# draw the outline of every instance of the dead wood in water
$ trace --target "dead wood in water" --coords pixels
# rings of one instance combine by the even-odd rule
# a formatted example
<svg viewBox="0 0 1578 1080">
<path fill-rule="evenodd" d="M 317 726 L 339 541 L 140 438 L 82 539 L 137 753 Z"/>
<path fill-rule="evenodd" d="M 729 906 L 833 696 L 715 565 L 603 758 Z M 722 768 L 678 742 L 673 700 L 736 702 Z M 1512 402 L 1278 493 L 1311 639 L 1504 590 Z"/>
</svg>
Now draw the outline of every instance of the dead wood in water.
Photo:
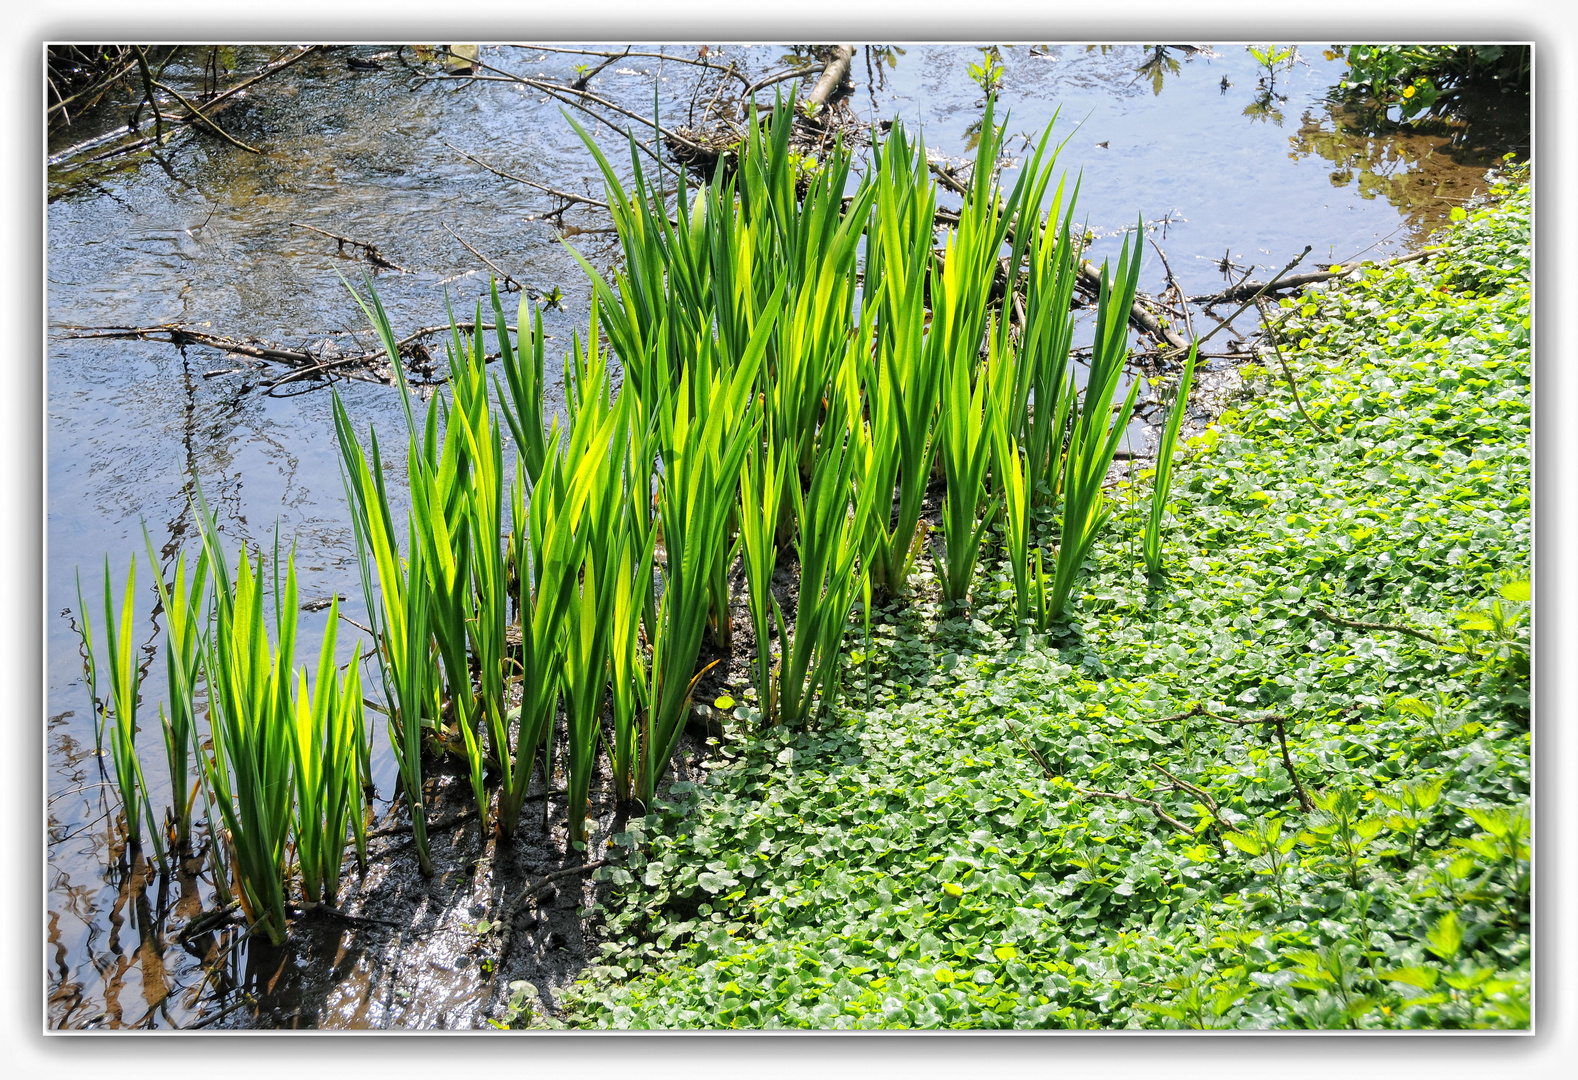
<svg viewBox="0 0 1578 1080">
<path fill-rule="evenodd" d="M 1274 278 L 1272 283 L 1266 285 L 1246 280 L 1218 293 L 1189 297 L 1191 303 L 1208 305 L 1246 300 L 1265 293 L 1288 291 L 1341 277 L 1367 265 L 1391 267 L 1425 259 L 1440 253 L 1442 248 L 1427 248 L 1378 264 L 1362 261 L 1339 264 L 1337 269 Z"/>
<path fill-rule="evenodd" d="M 445 146 L 497 176 L 525 185 L 553 196 L 564 201 L 565 205 L 548 212 L 548 216 L 560 217 L 562 224 L 562 214 L 577 203 L 608 210 L 608 204 L 604 201 L 587 196 L 577 195 L 556 189 L 497 168 L 445 141 Z"/>
<path fill-rule="evenodd" d="M 756 92 L 769 86 L 818 73 L 822 69 L 813 64 L 801 67 L 784 70 L 765 77 L 749 85 L 742 97 L 748 99 L 753 98 Z"/>
<path fill-rule="evenodd" d="M 853 45 L 841 45 L 836 47 L 817 83 L 805 101 L 808 106 L 817 107 L 827 104 L 837 91 L 842 89 L 849 79 L 851 63 L 855 50 Z"/>
<path fill-rule="evenodd" d="M 327 355 L 329 341 L 320 346 L 317 354 L 305 349 L 288 349 L 254 340 L 245 340 L 209 333 L 178 324 L 166 324 L 146 327 L 73 328 L 70 337 L 80 339 L 133 339 L 164 342 L 180 348 L 193 344 L 206 346 L 226 353 L 289 366 L 292 370 L 268 383 L 265 388 L 270 392 L 285 384 L 321 377 L 342 377 L 394 386 L 394 375 L 385 370 L 390 360 L 382 348 L 345 355 Z M 450 332 L 452 328 L 446 324 L 422 327 L 396 342 L 401 359 L 414 373 L 428 380 L 433 376 L 433 357 L 422 340 Z M 454 323 L 454 329 L 467 332 L 474 331 L 478 325 L 469 319 Z M 492 323 L 483 323 L 482 329 L 493 330 Z M 515 333 L 517 328 L 506 324 L 506 329 Z"/>
<path fill-rule="evenodd" d="M 507 292 L 523 292 L 523 286 L 510 275 L 495 264 L 447 225 L 440 226 L 489 268 L 502 284 Z"/>
<path fill-rule="evenodd" d="M 291 227 L 311 231 L 337 241 L 339 253 L 343 253 L 347 244 L 363 251 L 368 262 L 377 267 L 405 273 L 413 272 L 392 262 L 383 256 L 376 245 L 344 236 L 310 225 L 297 222 L 290 222 Z"/>
<path fill-rule="evenodd" d="M 253 76 L 213 97 L 204 104 L 203 111 L 193 115 L 168 117 L 167 122 L 171 127 L 204 124 L 213 127 L 213 115 L 224 105 L 234 100 L 236 95 L 319 50 L 321 46 L 314 45 L 298 48 L 266 66 Z M 162 139 L 151 136 L 136 139 L 115 146 L 89 159 L 93 162 L 100 162 L 162 143 Z M 52 156 L 51 161 L 68 160 L 80 152 L 104 140 L 95 139 Z"/>
</svg>

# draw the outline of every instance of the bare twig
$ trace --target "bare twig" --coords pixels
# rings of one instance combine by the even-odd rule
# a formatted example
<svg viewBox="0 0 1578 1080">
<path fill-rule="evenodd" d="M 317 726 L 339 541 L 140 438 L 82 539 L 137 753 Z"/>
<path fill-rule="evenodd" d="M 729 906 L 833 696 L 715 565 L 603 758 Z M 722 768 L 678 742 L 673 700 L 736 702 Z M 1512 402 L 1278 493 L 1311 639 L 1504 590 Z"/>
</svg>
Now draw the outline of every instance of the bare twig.
<svg viewBox="0 0 1578 1080">
<path fill-rule="evenodd" d="M 743 92 L 742 97 L 748 99 L 754 97 L 755 93 L 764 88 L 775 84 L 815 74 L 824 69 L 816 65 L 810 65 L 797 68 L 784 70 L 758 80 L 748 85 L 747 89 Z"/>
<path fill-rule="evenodd" d="M 188 1026 L 185 1030 L 194 1030 L 206 1027 L 240 1009 L 256 1004 L 256 999 L 249 994 L 243 991 L 240 998 L 217 1011 Z"/>
<path fill-rule="evenodd" d="M 145 96 L 151 107 L 154 115 L 155 133 L 154 142 L 162 145 L 163 138 L 162 133 L 163 121 L 155 90 L 156 84 L 147 63 L 145 51 L 139 46 L 132 47 L 142 79 Z M 135 114 L 132 121 L 135 125 Z"/>
<path fill-rule="evenodd" d="M 1122 793 L 1108 792 L 1083 788 L 1075 788 L 1076 792 L 1082 796 L 1103 798 L 1127 802 L 1147 807 L 1161 820 L 1176 830 L 1190 836 L 1194 836 L 1194 831 L 1167 813 L 1157 801 Z"/>
<path fill-rule="evenodd" d="M 617 61 L 629 55 L 628 45 L 624 53 L 616 54 L 609 57 L 595 67 L 579 75 L 571 84 L 572 89 L 584 90 L 592 78 Z"/>
<path fill-rule="evenodd" d="M 473 808 L 438 822 L 430 823 L 425 828 L 436 833 L 470 821 L 477 817 L 478 811 Z M 371 830 L 366 835 L 367 840 L 411 833 L 414 825 L 407 823 Z"/>
<path fill-rule="evenodd" d="M 342 620 L 362 631 L 370 635 L 374 635 L 374 631 L 370 628 L 358 622 L 342 612 L 338 614 Z"/>
<path fill-rule="evenodd" d="M 1364 261 L 1355 261 L 1339 265 L 1339 269 L 1287 276 L 1275 284 L 1275 291 L 1290 290 L 1340 277 L 1366 265 L 1375 265 Z M 1192 303 L 1207 304 L 1231 302 L 1272 290 L 1272 285 L 1260 286 L 1254 282 L 1244 281 L 1218 293 L 1191 297 Z M 1404 255 L 1378 265 L 1390 267 L 1424 259 L 1441 253 L 1444 249 L 1435 247 Z"/>
<path fill-rule="evenodd" d="M 528 885 L 506 910 L 501 922 L 503 927 L 499 942 L 492 973 L 495 978 L 505 965 L 514 930 L 514 921 L 521 909 L 537 895 L 555 881 L 606 865 L 609 860 L 596 860 L 584 864 L 551 873 Z"/>
<path fill-rule="evenodd" d="M 1146 237 L 1156 251 L 1163 265 L 1169 286 L 1178 301 L 1177 307 L 1181 309 L 1188 337 L 1192 340 L 1195 336 L 1192 326 L 1188 302 L 1185 298 L 1172 270 L 1165 251 L 1148 231 Z"/>
<path fill-rule="evenodd" d="M 183 943 L 192 937 L 216 928 L 227 922 L 239 908 L 238 902 L 233 902 L 228 905 L 204 913 L 189 921 L 173 938 L 176 943 Z"/>
<path fill-rule="evenodd" d="M 1005 721 L 1020 743 L 1032 756 L 1041 768 L 1047 779 L 1051 780 L 1055 778 L 1054 774 L 1043 757 L 1019 732 L 1013 722 L 1005 717 Z"/>
<path fill-rule="evenodd" d="M 1281 351 L 1278 339 L 1280 335 L 1280 319 L 1276 324 L 1272 323 L 1267 312 L 1267 301 L 1263 298 L 1257 298 L 1255 302 L 1262 317 L 1264 336 L 1271 342 L 1273 349 L 1289 385 L 1296 406 L 1300 414 L 1321 438 L 1331 438 L 1330 434 L 1307 413 L 1298 391 L 1297 385 L 1285 358 Z"/>
<path fill-rule="evenodd" d="M 1140 329 L 1175 349 L 1187 350 L 1191 344 L 1170 327 L 1164 327 L 1155 316 L 1145 309 L 1145 305 L 1156 303 L 1143 293 L 1137 293 L 1128 315 L 1131 322 Z M 967 194 L 968 188 L 948 167 L 936 162 L 929 162 L 928 167 L 944 186 L 962 195 Z M 1081 260 L 1078 283 L 1086 289 L 1099 293 L 1101 282 L 1101 272 L 1086 260 Z M 945 226 L 957 226 L 960 220 L 959 213 L 939 206 L 934 213 L 935 220 Z M 1005 231 L 1005 242 L 1012 243 L 1015 229 L 1011 225 Z"/>
<path fill-rule="evenodd" d="M 497 277 L 501 279 L 506 291 L 520 292 L 523 287 L 512 276 L 505 272 L 446 225 L 441 225 L 448 233 L 470 252 L 485 264 Z"/>
<path fill-rule="evenodd" d="M 313 45 L 298 50 L 268 65 L 256 75 L 217 95 L 206 103 L 207 113 L 204 118 L 211 117 L 217 106 L 262 80 L 298 62 L 321 47 Z M 145 138 L 117 146 L 91 159 L 95 163 L 142 149 L 157 141 L 152 138 Z M 52 156 L 51 161 L 63 160 L 71 157 L 77 150 L 73 148 Z M 188 118 L 180 123 L 190 123 L 193 118 Z"/>
<path fill-rule="evenodd" d="M 958 178 L 951 165 L 940 162 L 928 161 L 928 168 L 946 188 L 961 196 L 967 196 L 968 188 L 964 182 Z M 953 223 L 957 225 L 958 217 L 954 215 Z"/>
<path fill-rule="evenodd" d="M 1178 788 L 1199 797 L 1207 807 L 1218 825 L 1230 831 L 1237 832 L 1237 828 L 1221 816 L 1219 804 L 1206 790 L 1176 776 L 1158 764 L 1152 762 L 1151 767 L 1162 774 Z"/>
<path fill-rule="evenodd" d="M 402 930 L 404 924 L 391 920 L 352 914 L 332 905 L 324 903 L 304 904 L 297 909 L 304 915 L 316 914 L 357 926 L 385 926 Z"/>
<path fill-rule="evenodd" d="M 739 72 L 734 64 L 714 64 L 702 59 L 693 59 L 678 55 L 659 52 L 634 51 L 628 48 L 623 52 L 614 52 L 603 50 L 577 49 L 540 45 L 523 44 L 512 46 L 524 50 L 566 54 L 611 57 L 615 59 L 624 58 L 652 58 L 696 66 L 721 72 L 737 79 L 744 85 L 749 86 L 749 80 Z"/>
<path fill-rule="evenodd" d="M 151 81 L 151 86 L 171 94 L 190 112 L 191 118 L 196 120 L 228 142 L 238 148 L 251 153 L 260 154 L 259 150 L 233 137 L 212 120 L 195 105 L 174 89 L 158 81 Z"/>
<path fill-rule="evenodd" d="M 600 208 L 606 210 L 610 208 L 606 202 L 587 196 L 577 195 L 556 189 L 497 168 L 445 141 L 445 146 L 497 176 L 520 183 L 558 198 L 571 205 L 579 203 Z M 569 209 L 569 205 L 554 213 L 560 213 Z"/>
<path fill-rule="evenodd" d="M 1280 746 L 1283 765 L 1296 792 L 1301 810 L 1306 813 L 1313 811 L 1313 805 L 1295 770 L 1288 748 L 1285 727 L 1288 718 L 1278 715 L 1269 715 L 1257 718 L 1239 719 L 1224 717 L 1201 708 L 1197 713 L 1224 723 L 1236 726 L 1253 726 L 1271 724 L 1275 726 Z"/>
<path fill-rule="evenodd" d="M 652 129 L 660 136 L 680 143 L 696 151 L 705 151 L 704 147 L 687 138 L 662 127 L 653 120 L 642 116 L 590 91 L 567 85 L 515 74 L 478 60 L 478 66 L 497 73 L 510 81 L 521 83 L 554 95 L 569 94 L 576 98 L 590 101 L 602 108 L 611 109 Z M 570 101 L 569 104 L 580 106 L 580 101 Z"/>
<path fill-rule="evenodd" d="M 138 66 L 135 57 L 110 74 L 101 77 L 82 90 L 63 99 L 59 99 L 46 110 L 47 114 L 61 110 L 64 114 L 65 107 L 85 97 L 103 93 L 106 88 L 125 76 L 134 68 Z M 55 85 L 51 78 L 51 86 Z"/>
<path fill-rule="evenodd" d="M 1130 320 L 1146 332 L 1176 349 L 1187 350 L 1191 344 L 1170 327 L 1164 325 L 1142 305 L 1151 299 L 1137 292 L 1130 310 Z M 1082 281 L 1091 289 L 1099 292 L 1101 284 L 1101 272 L 1087 260 L 1081 260 L 1079 270 Z"/>
<path fill-rule="evenodd" d="M 1351 620 L 1338 617 L 1321 608 L 1317 607 L 1310 610 L 1311 617 L 1327 622 L 1356 629 L 1376 630 L 1401 633 L 1420 639 L 1437 646 L 1445 645 L 1443 641 L 1423 631 L 1404 626 L 1374 622 Z"/>
<path fill-rule="evenodd" d="M 1312 249 L 1311 245 L 1306 245 L 1305 249 L 1295 257 L 1269 282 L 1261 286 L 1230 315 L 1196 343 L 1197 347 L 1202 345 L 1222 329 L 1231 323 L 1233 319 L 1258 298 L 1272 288 L 1289 271 L 1301 261 Z"/>
<path fill-rule="evenodd" d="M 333 233 L 318 227 L 291 221 L 289 226 L 314 232 L 337 241 L 341 254 L 347 244 L 362 249 L 366 256 L 367 261 L 380 268 L 395 270 L 401 273 L 410 273 L 414 272 L 393 263 L 381 254 L 376 245 Z"/>
</svg>

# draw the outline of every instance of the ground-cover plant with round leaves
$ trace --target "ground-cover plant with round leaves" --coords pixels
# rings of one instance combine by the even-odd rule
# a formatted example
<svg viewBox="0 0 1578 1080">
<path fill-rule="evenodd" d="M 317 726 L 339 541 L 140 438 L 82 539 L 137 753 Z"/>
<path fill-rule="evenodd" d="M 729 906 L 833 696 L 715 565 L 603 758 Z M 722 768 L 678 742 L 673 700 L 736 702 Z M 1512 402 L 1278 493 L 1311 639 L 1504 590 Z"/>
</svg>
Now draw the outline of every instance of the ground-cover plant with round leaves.
<svg viewBox="0 0 1578 1080">
<path fill-rule="evenodd" d="M 682 784 L 616 838 L 601 960 L 568 1000 L 580 1026 L 821 1027 L 992 1026 L 1334 1028 L 1526 1027 L 1529 1022 L 1529 753 L 1527 673 L 1474 618 L 1490 622 L 1527 656 L 1528 620 L 1516 617 L 1529 569 L 1529 285 L 1516 259 L 1529 237 L 1527 188 L 1503 184 L 1501 205 L 1472 212 L 1435 263 L 1377 271 L 1300 298 L 1288 319 L 1289 361 L 1307 409 L 1333 438 L 1313 439 L 1284 384 L 1252 371 L 1242 404 L 1185 449 L 1172 492 L 1176 521 L 1163 540 L 1171 578 L 1155 587 L 1123 548 L 1095 552 L 1063 638 L 1018 638 L 1010 599 L 982 605 L 968 621 L 927 600 L 874 615 L 871 695 L 850 693 L 831 731 L 770 734 L 729 748 L 701 785 Z"/>
</svg>

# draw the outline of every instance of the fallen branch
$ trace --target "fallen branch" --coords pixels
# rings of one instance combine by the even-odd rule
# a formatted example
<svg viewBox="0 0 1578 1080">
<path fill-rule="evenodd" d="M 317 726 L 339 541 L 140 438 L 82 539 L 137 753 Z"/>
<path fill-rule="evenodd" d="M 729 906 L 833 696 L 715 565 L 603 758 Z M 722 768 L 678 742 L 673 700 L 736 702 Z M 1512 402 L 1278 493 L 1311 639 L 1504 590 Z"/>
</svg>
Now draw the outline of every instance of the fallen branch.
<svg viewBox="0 0 1578 1080">
<path fill-rule="evenodd" d="M 400 929 L 404 928 L 404 924 L 390 920 L 352 914 L 327 903 L 305 903 L 295 908 L 303 915 L 317 914 L 356 926 L 384 926 Z"/>
<path fill-rule="evenodd" d="M 615 59 L 624 58 L 651 58 L 696 66 L 721 72 L 740 80 L 742 84 L 749 86 L 749 81 L 740 73 L 732 62 L 726 65 L 710 63 L 703 59 L 696 59 L 659 52 L 633 51 L 628 48 L 623 52 L 617 53 L 605 50 L 577 49 L 541 45 L 521 44 L 513 47 L 525 50 L 565 54 L 610 57 Z"/>
<path fill-rule="evenodd" d="M 325 360 L 306 351 L 286 349 L 230 338 L 190 329 L 177 324 L 157 326 L 118 328 L 75 328 L 69 337 L 83 339 L 101 338 L 163 341 L 181 348 L 189 344 L 199 344 L 227 353 L 288 365 L 295 370 L 268 384 L 269 388 L 343 368 L 362 368 L 362 372 L 350 373 L 350 377 L 392 385 L 391 379 L 380 376 L 374 368 L 389 359 L 382 347 L 366 352 Z M 396 343 L 403 357 L 409 348 L 426 337 L 452 332 L 450 324 L 421 327 Z M 472 320 L 456 321 L 453 328 L 468 332 L 477 328 Z M 482 329 L 493 330 L 492 323 L 484 323 Z M 516 332 L 517 327 L 506 324 L 507 331 Z"/>
<path fill-rule="evenodd" d="M 1310 616 L 1319 620 L 1347 627 L 1358 629 L 1394 632 L 1412 636 L 1437 646 L 1442 646 L 1446 643 L 1423 631 L 1404 626 L 1374 622 L 1343 619 L 1332 614 L 1321 608 L 1317 607 L 1310 610 Z"/>
<path fill-rule="evenodd" d="M 436 832 L 469 822 L 477 817 L 478 811 L 474 808 L 459 813 L 442 821 L 428 824 L 427 829 Z M 409 823 L 376 829 L 367 832 L 366 836 L 368 840 L 410 833 L 414 826 Z"/>
<path fill-rule="evenodd" d="M 183 1030 L 197 1030 L 208 1026 L 238 1010 L 249 1006 L 256 1005 L 256 998 L 242 990 L 240 999 L 225 1006 L 216 1012 L 190 1025 Z"/>
<path fill-rule="evenodd" d="M 202 914 L 189 921 L 183 928 L 174 935 L 174 940 L 179 944 L 184 944 L 189 938 L 216 928 L 228 922 L 239 908 L 239 904 L 233 901 L 227 905 Z"/>
<path fill-rule="evenodd" d="M 376 245 L 336 234 L 314 226 L 291 221 L 289 226 L 314 232 L 337 241 L 339 252 L 343 254 L 346 244 L 362 249 L 366 256 L 367 261 L 380 268 L 394 270 L 404 274 L 414 272 L 394 264 L 381 254 Z"/>
<path fill-rule="evenodd" d="M 1304 250 L 1287 263 L 1271 281 L 1261 286 L 1230 315 L 1216 327 L 1196 342 L 1196 347 L 1200 346 L 1227 326 L 1244 310 L 1269 290 L 1308 254 L 1313 248 L 1307 244 Z"/>
<path fill-rule="evenodd" d="M 206 103 L 207 113 L 203 115 L 203 119 L 210 119 L 220 105 L 251 86 L 296 63 L 321 47 L 313 44 L 301 49 L 267 66 L 254 76 L 217 95 Z M 140 150 L 163 139 L 144 138 L 114 147 L 94 157 L 90 161 L 97 162 Z M 79 148 L 74 147 L 50 157 L 52 163 L 69 159 Z M 172 123 L 190 124 L 193 118 L 177 121 L 172 118 Z M 103 140 L 95 139 L 78 146 L 83 147 Z"/>
<path fill-rule="evenodd" d="M 1032 756 L 1041 768 L 1048 781 L 1056 778 L 1054 774 L 1043 757 L 1019 732 L 1013 722 L 1005 717 L 1005 721 L 1019 742 Z"/>
<path fill-rule="evenodd" d="M 550 873 L 530 885 L 510 904 L 501 921 L 503 927 L 492 971 L 492 977 L 496 977 L 503 968 L 506 961 L 514 930 L 514 920 L 525 905 L 555 881 L 606 865 L 609 860 L 596 860 L 584 864 Z"/>
<path fill-rule="evenodd" d="M 520 292 L 524 288 L 514 278 L 500 268 L 446 225 L 441 225 L 448 233 L 470 252 L 485 264 L 502 282 L 506 291 Z"/>
<path fill-rule="evenodd" d="M 1129 313 L 1130 321 L 1141 330 L 1174 349 L 1187 350 L 1191 343 L 1169 327 L 1165 327 L 1144 305 L 1156 303 L 1150 296 L 1137 292 Z M 968 189 L 950 169 L 933 161 L 928 167 L 944 186 L 961 195 L 967 194 Z M 1101 283 L 1101 272 L 1087 260 L 1081 260 L 1079 284 L 1099 294 Z M 957 226 L 960 220 L 959 213 L 939 206 L 934 213 L 935 220 L 945 226 Z M 1012 243 L 1014 230 L 1011 224 L 1005 233 L 1005 242 Z"/>
<path fill-rule="evenodd" d="M 1150 297 L 1137 293 L 1129 314 L 1130 321 L 1141 329 L 1176 349 L 1187 350 L 1191 344 L 1170 327 L 1165 326 L 1144 307 L 1144 302 L 1153 302 Z M 1099 291 L 1101 284 L 1101 272 L 1087 260 L 1080 260 L 1081 281 L 1094 291 Z"/>
<path fill-rule="evenodd" d="M 325 361 L 303 350 L 283 349 L 211 334 L 173 325 L 131 328 L 108 328 L 72 333 L 73 338 L 102 338 L 165 341 L 177 347 L 198 344 L 217 349 L 225 353 L 288 365 L 296 370 L 289 375 L 274 382 L 269 387 L 333 369 L 361 366 L 364 372 L 351 376 L 387 384 L 370 368 L 384 354 L 379 351 Z"/>
<path fill-rule="evenodd" d="M 585 89 L 592 78 L 617 61 L 629 55 L 630 49 L 628 45 L 624 53 L 616 54 L 610 56 L 595 67 L 578 76 L 571 84 L 572 88 L 578 90 Z"/>
<path fill-rule="evenodd" d="M 747 99 L 753 98 L 756 92 L 771 85 L 815 74 L 823 69 L 813 65 L 784 70 L 763 78 L 749 85 L 741 96 Z"/>
<path fill-rule="evenodd" d="M 562 191 L 499 169 L 464 151 L 446 142 L 445 146 L 497 176 L 517 182 L 541 191 L 565 201 L 568 205 L 552 213 L 561 214 L 576 202 L 608 210 L 608 204 L 603 201 Z"/>
<path fill-rule="evenodd" d="M 261 154 L 259 150 L 233 137 L 205 114 L 194 104 L 177 91 L 167 85 L 154 80 L 149 80 L 150 86 L 169 93 L 189 111 L 191 118 L 201 122 L 206 127 L 232 145 L 245 151 L 255 154 Z"/>
<path fill-rule="evenodd" d="M 156 95 L 154 78 L 147 63 L 146 55 L 141 46 L 132 45 L 132 49 L 139 69 L 144 89 L 145 99 L 149 104 L 153 113 L 155 133 L 154 142 L 161 145 L 163 139 L 162 129 L 163 125 L 162 115 Z M 136 113 L 131 121 L 134 127 L 136 123 Z M 140 113 L 140 104 L 137 111 Z"/>
<path fill-rule="evenodd" d="M 1313 805 L 1296 772 L 1287 745 L 1285 726 L 1288 718 L 1278 715 L 1269 715 L 1257 718 L 1239 719 L 1224 717 L 1199 708 L 1198 715 L 1203 715 L 1224 723 L 1236 726 L 1251 726 L 1273 724 L 1277 733 L 1281 751 L 1282 762 L 1297 795 L 1301 810 L 1306 813 L 1313 811 Z"/>
<path fill-rule="evenodd" d="M 1195 337 L 1189 310 L 1189 306 L 1167 258 L 1165 250 L 1159 245 L 1151 234 L 1147 231 L 1146 236 L 1162 262 L 1169 288 L 1178 301 L 1177 310 L 1181 309 L 1187 335 L 1191 340 Z"/>
<path fill-rule="evenodd" d="M 839 45 L 834 51 L 827 63 L 820 78 L 806 99 L 805 104 L 814 107 L 825 105 L 848 80 L 855 49 L 853 45 Z"/>
<path fill-rule="evenodd" d="M 644 117 L 592 92 L 567 85 L 515 74 L 478 60 L 478 66 L 496 72 L 507 80 L 517 82 L 544 91 L 556 97 L 566 93 L 578 98 L 584 98 L 603 108 L 611 109 L 652 129 L 663 138 L 677 141 L 698 151 L 705 149 L 698 144 L 664 128 L 654 120 Z M 576 100 L 565 103 L 583 107 Z"/>
<path fill-rule="evenodd" d="M 1191 303 L 1208 305 L 1235 301 L 1270 291 L 1281 291 L 1290 290 L 1340 277 L 1364 266 L 1377 265 L 1367 260 L 1338 265 L 1340 269 L 1293 275 L 1263 286 L 1256 282 L 1244 281 L 1218 293 L 1189 297 Z M 1425 249 L 1399 257 L 1378 265 L 1385 267 L 1391 267 L 1425 259 L 1441 253 L 1444 249 L 1438 247 Z"/>
<path fill-rule="evenodd" d="M 1152 762 L 1151 767 L 1162 774 L 1179 790 L 1195 795 L 1202 800 L 1219 826 L 1225 828 L 1229 831 L 1237 832 L 1236 827 L 1222 817 L 1218 803 L 1206 790 L 1176 776 L 1158 764 Z"/>
<path fill-rule="evenodd" d="M 1083 788 L 1075 788 L 1076 792 L 1083 796 L 1104 798 L 1133 803 L 1147 807 L 1160 819 L 1176 830 L 1192 837 L 1195 835 L 1193 830 L 1168 814 L 1157 801 L 1122 793 L 1108 792 Z"/>
<path fill-rule="evenodd" d="M 1308 414 L 1303 404 L 1294 378 L 1284 356 L 1281 351 L 1278 339 L 1280 330 L 1280 320 L 1273 325 L 1267 311 L 1267 302 L 1263 297 L 1254 300 L 1261 315 L 1264 335 L 1271 342 L 1273 349 L 1289 385 L 1296 406 L 1300 414 L 1322 439 L 1330 439 L 1330 434 Z"/>
</svg>

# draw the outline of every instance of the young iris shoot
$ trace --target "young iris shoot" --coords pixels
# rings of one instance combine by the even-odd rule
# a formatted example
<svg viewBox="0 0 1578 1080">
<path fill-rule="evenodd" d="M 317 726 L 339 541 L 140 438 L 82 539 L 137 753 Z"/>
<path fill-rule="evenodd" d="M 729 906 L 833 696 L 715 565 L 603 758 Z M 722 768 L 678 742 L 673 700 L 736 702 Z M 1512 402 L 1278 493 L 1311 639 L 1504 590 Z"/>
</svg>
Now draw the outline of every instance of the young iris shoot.
<svg viewBox="0 0 1578 1080">
<path fill-rule="evenodd" d="M 207 551 L 200 552 L 189 584 L 184 552 L 177 557 L 173 581 L 168 587 L 159 572 L 150 535 L 143 529 L 151 567 L 155 567 L 155 582 L 166 619 L 165 652 L 170 699 L 167 717 L 161 708 L 161 722 L 172 795 L 171 825 L 172 843 L 177 850 L 188 850 L 191 816 L 201 779 L 187 789 L 190 754 L 195 748 L 200 755 L 194 691 L 201 675 L 200 626 L 205 620 L 204 604 L 207 574 Z"/>
<path fill-rule="evenodd" d="M 104 616 L 110 690 L 110 702 L 99 704 L 96 694 L 96 662 L 89 621 L 84 617 L 82 627 L 90 678 L 90 693 L 94 694 L 96 723 L 109 730 L 115 785 L 121 800 L 122 816 L 129 848 L 140 851 L 145 822 L 161 868 L 165 865 L 162 839 L 149 802 L 142 767 L 136 751 L 137 711 L 142 677 L 133 640 L 136 559 L 130 562 L 119 619 L 114 614 L 110 563 L 106 557 L 104 573 Z"/>
<path fill-rule="evenodd" d="M 1131 416 L 1139 382 L 1134 382 L 1122 404 L 1115 410 L 1112 403 L 1127 359 L 1127 320 L 1136 289 L 1140 262 L 1140 244 L 1125 238 L 1114 275 L 1103 264 L 1094 343 L 1085 393 L 1070 436 L 1063 467 L 1060 536 L 1048 613 L 1050 620 L 1062 618 L 1091 547 L 1112 513 L 1103 491 L 1106 475 Z"/>
<path fill-rule="evenodd" d="M 362 728 L 362 703 L 359 671 L 360 649 L 355 650 L 342 685 L 335 663 L 335 652 L 338 600 L 332 601 L 316 674 L 310 693 L 305 668 L 298 672 L 294 721 L 290 729 L 294 769 L 295 815 L 293 827 L 304 898 L 310 902 L 334 902 L 345 852 L 347 825 L 353 828 L 359 861 L 365 866 L 366 838 L 359 779 L 358 749 Z"/>
<path fill-rule="evenodd" d="M 271 645 L 264 623 L 264 562 L 260 552 L 255 568 L 243 545 L 232 584 L 217 528 L 198 492 L 206 552 L 213 570 L 216 619 L 213 636 L 204 651 L 204 675 L 209 691 L 212 755 L 204 758 L 204 769 L 228 836 L 231 865 L 237 879 L 237 898 L 250 925 L 261 925 L 274 945 L 284 942 L 288 836 L 292 828 L 293 789 L 292 785 L 294 708 L 292 670 L 297 597 L 293 555 L 281 584 L 277 538 L 273 563 L 273 598 L 276 645 Z"/>
<path fill-rule="evenodd" d="M 1191 345 L 1158 446 L 1156 468 L 1143 544 L 1147 574 L 1154 579 L 1162 573 L 1162 523 L 1170 490 L 1174 464 L 1174 457 L 1182 416 L 1186 411 L 1196 363 L 1196 348 Z"/>
</svg>

